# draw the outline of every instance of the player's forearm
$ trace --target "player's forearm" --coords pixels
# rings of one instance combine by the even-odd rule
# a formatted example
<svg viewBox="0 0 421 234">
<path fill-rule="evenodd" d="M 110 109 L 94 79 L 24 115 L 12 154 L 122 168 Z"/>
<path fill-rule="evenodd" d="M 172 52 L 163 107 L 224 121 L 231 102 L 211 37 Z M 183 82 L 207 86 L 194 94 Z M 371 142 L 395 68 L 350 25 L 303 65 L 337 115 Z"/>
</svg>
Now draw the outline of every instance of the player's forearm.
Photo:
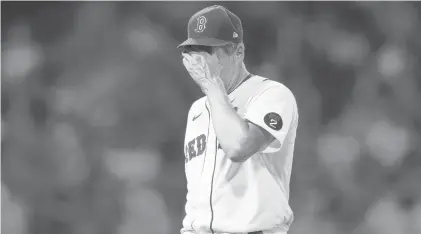
<svg viewBox="0 0 421 234">
<path fill-rule="evenodd" d="M 245 120 L 241 118 L 233 108 L 227 95 L 224 91 L 216 89 L 214 90 L 210 89 L 207 95 L 211 110 L 211 116 L 213 123 L 215 132 L 217 136 L 219 142 L 226 155 L 231 158 L 232 157 L 237 157 L 242 148 L 248 133 L 249 127 Z"/>
</svg>

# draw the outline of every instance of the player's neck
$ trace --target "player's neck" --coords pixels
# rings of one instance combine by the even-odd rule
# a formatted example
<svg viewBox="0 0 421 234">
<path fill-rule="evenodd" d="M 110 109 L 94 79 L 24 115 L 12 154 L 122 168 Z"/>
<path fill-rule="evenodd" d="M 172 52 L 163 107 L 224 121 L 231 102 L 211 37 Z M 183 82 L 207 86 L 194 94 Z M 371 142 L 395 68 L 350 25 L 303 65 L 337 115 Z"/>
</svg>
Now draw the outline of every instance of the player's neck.
<svg viewBox="0 0 421 234">
<path fill-rule="evenodd" d="M 236 77 L 234 77 L 233 81 L 234 81 L 231 86 L 232 87 L 228 87 L 227 92 L 230 93 L 236 89 L 244 80 L 250 74 L 247 70 L 244 64 L 243 62 L 239 69 L 239 71 Z"/>
</svg>

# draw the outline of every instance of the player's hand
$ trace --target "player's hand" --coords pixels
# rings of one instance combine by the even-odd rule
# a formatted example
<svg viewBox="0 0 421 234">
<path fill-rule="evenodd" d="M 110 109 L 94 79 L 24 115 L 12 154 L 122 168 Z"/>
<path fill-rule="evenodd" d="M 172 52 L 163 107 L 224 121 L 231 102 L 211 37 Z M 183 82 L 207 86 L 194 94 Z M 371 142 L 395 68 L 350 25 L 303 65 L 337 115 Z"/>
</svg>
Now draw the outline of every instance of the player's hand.
<svg viewBox="0 0 421 234">
<path fill-rule="evenodd" d="M 193 79 L 201 88 L 206 85 L 208 81 L 209 73 L 210 73 L 207 66 L 206 65 L 205 59 L 203 56 L 196 54 L 192 54 L 184 53 L 182 54 L 183 58 L 183 64 L 190 75 Z"/>
<path fill-rule="evenodd" d="M 212 55 L 204 54 L 206 55 L 195 54 L 191 54 L 183 53 L 183 63 L 190 75 L 193 79 L 199 86 L 206 95 L 209 89 L 216 88 L 220 88 L 225 89 L 222 81 L 220 77 L 220 73 L 222 66 L 218 62 L 216 55 Z"/>
</svg>

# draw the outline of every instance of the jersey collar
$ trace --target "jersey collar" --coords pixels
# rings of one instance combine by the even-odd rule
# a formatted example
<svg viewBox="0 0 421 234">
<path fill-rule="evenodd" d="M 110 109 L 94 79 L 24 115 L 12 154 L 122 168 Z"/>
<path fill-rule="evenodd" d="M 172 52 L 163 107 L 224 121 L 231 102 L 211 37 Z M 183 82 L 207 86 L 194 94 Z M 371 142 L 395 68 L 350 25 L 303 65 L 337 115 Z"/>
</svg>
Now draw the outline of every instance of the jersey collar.
<svg viewBox="0 0 421 234">
<path fill-rule="evenodd" d="M 243 79 L 230 93 L 227 94 L 229 94 L 233 93 L 236 89 L 242 85 L 242 84 L 253 76 L 255 76 L 251 73 L 250 73 L 246 76 L 247 77 Z"/>
</svg>

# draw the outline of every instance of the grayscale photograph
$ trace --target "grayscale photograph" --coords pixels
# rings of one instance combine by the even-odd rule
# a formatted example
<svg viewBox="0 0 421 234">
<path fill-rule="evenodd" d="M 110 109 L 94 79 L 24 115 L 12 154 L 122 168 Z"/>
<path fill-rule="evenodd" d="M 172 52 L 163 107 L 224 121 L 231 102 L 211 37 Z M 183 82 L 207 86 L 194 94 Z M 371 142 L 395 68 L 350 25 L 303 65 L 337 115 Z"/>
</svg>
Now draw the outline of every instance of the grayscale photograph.
<svg viewBox="0 0 421 234">
<path fill-rule="evenodd" d="M 161 1 L 1 1 L 1 234 L 421 234 L 421 3 L 397 1 Z"/>
</svg>

